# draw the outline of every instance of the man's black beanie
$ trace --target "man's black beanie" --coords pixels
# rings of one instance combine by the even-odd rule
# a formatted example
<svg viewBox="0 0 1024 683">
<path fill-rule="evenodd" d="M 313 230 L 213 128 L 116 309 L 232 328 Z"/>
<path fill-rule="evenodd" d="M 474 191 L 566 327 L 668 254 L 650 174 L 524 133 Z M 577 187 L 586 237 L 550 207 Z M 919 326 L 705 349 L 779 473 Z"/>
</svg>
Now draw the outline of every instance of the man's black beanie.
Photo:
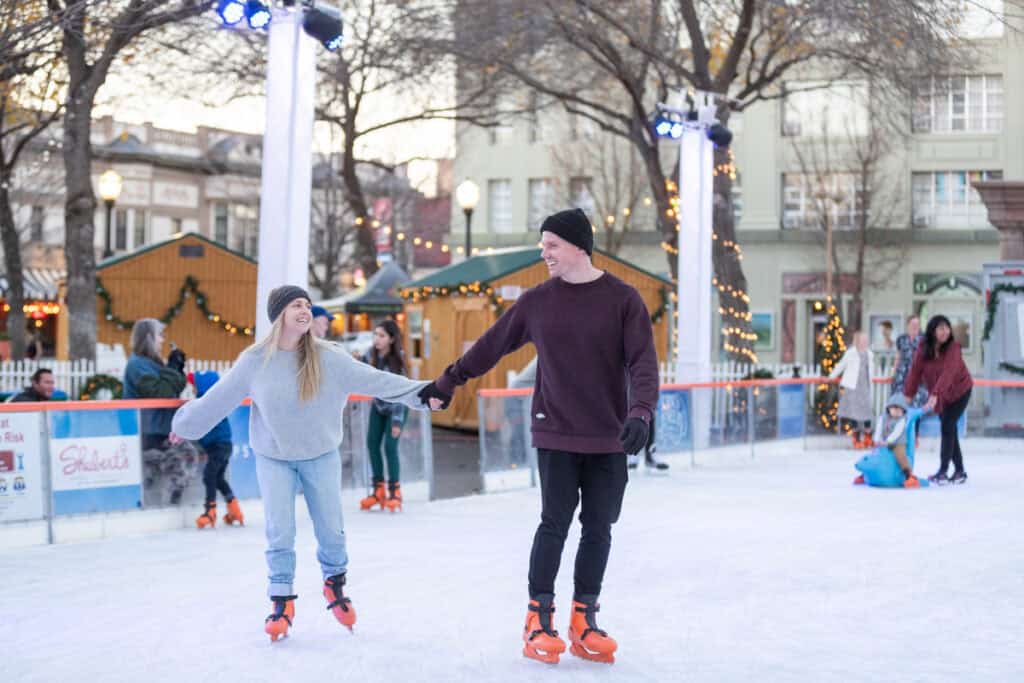
<svg viewBox="0 0 1024 683">
<path fill-rule="evenodd" d="M 589 220 L 581 209 L 576 208 L 558 212 L 547 217 L 542 224 L 540 232 L 550 232 L 586 251 L 589 256 L 593 254 L 593 229 Z"/>
</svg>

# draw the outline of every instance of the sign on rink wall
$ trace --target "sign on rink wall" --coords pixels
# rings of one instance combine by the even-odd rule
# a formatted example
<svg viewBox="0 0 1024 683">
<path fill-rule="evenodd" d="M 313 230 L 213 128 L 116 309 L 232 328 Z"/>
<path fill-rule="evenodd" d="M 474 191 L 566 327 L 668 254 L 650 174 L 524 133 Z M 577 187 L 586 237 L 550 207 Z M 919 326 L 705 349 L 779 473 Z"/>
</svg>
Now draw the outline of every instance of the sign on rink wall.
<svg viewBox="0 0 1024 683">
<path fill-rule="evenodd" d="M 61 515 L 141 508 L 142 495 L 141 474 L 141 450 L 138 411 L 134 409 L 93 411 L 56 411 L 50 414 L 50 452 L 54 515 Z"/>
<path fill-rule="evenodd" d="M 18 521 L 40 519 L 44 518 L 44 507 L 40 428 L 40 413 L 7 413 L 0 416 L 0 522 Z"/>
</svg>

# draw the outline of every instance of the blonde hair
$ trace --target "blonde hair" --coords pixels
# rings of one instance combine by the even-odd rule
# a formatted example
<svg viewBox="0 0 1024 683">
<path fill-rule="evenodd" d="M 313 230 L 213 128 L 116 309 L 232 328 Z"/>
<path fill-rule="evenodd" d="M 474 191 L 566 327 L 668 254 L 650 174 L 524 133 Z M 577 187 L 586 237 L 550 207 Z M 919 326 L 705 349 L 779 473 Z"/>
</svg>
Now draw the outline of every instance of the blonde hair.
<svg viewBox="0 0 1024 683">
<path fill-rule="evenodd" d="M 318 393 L 321 383 L 321 370 L 320 355 L 321 347 L 326 343 L 315 338 L 310 328 L 300 339 L 297 351 L 299 368 L 298 373 L 299 396 L 301 401 L 309 401 L 314 399 Z M 265 367 L 278 351 L 278 346 L 283 330 L 283 316 L 279 316 L 273 323 L 271 331 L 263 340 L 256 344 L 251 348 L 262 350 Z"/>
</svg>

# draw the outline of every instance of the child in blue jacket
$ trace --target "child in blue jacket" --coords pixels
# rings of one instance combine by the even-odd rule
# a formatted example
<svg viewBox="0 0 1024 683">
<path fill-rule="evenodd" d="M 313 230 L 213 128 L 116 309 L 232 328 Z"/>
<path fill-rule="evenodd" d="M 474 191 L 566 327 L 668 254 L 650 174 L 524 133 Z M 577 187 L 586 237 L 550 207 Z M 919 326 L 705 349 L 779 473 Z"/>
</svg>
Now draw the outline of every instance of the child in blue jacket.
<svg viewBox="0 0 1024 683">
<path fill-rule="evenodd" d="M 225 475 L 233 448 L 231 428 L 228 419 L 224 418 L 198 442 L 207 454 L 208 460 L 203 473 L 203 480 L 206 488 L 205 511 L 196 520 L 197 527 L 201 529 L 207 527 L 213 528 L 217 522 L 216 494 L 219 490 L 226 502 L 228 511 L 223 519 L 226 524 L 244 524 L 244 517 Z M 218 372 L 213 371 L 193 372 L 190 379 L 195 387 L 197 397 L 202 397 L 219 378 Z"/>
</svg>

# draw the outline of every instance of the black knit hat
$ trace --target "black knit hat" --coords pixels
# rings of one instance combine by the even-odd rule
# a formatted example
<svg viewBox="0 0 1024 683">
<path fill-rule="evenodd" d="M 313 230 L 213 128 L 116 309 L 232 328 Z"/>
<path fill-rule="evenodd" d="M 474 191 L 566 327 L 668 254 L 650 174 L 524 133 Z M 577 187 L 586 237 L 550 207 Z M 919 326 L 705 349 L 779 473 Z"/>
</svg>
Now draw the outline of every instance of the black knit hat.
<svg viewBox="0 0 1024 683">
<path fill-rule="evenodd" d="M 593 229 L 589 220 L 581 209 L 576 208 L 558 212 L 547 217 L 542 224 L 540 232 L 550 232 L 581 248 L 590 256 L 593 252 Z"/>
<path fill-rule="evenodd" d="M 300 298 L 304 298 L 312 303 L 312 299 L 306 290 L 300 287 L 292 285 L 286 285 L 275 288 L 271 291 L 268 297 L 267 306 L 267 314 L 272 324 L 286 307 L 294 300 Z"/>
</svg>

